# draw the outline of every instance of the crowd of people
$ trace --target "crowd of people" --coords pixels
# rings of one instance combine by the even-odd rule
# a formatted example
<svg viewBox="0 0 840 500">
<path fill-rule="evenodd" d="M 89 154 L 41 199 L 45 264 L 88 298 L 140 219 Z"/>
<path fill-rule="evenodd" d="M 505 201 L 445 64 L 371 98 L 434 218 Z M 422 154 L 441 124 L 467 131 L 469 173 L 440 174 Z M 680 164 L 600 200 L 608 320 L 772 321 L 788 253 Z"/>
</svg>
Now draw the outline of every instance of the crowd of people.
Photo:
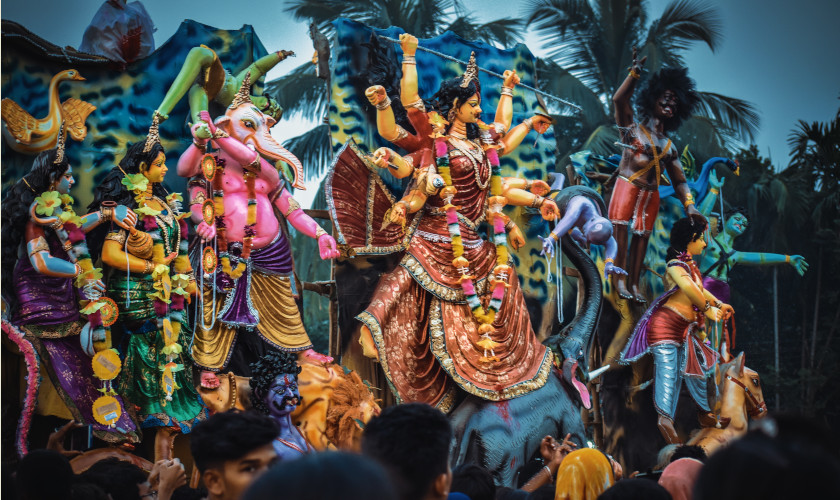
<svg viewBox="0 0 840 500">
<path fill-rule="evenodd" d="M 4 498 L 11 498 L 11 484 L 21 500 L 45 499 L 136 500 L 302 500 L 341 499 L 422 500 L 647 499 L 702 500 L 800 498 L 834 498 L 840 490 L 840 460 L 837 443 L 828 430 L 808 420 L 782 416 L 763 420 L 752 431 L 709 457 L 700 446 L 668 445 L 659 453 L 659 462 L 646 471 L 624 474 L 620 465 L 604 452 L 594 448 L 575 449 L 573 444 L 546 436 L 538 458 L 521 469 L 518 488 L 498 487 L 491 473 L 477 464 L 451 465 L 450 453 L 453 433 L 449 420 L 439 411 L 424 403 L 391 406 L 367 424 L 363 434 L 360 454 L 341 452 L 310 453 L 293 460 L 280 461 L 273 445 L 279 433 L 275 420 L 253 411 L 218 413 L 196 426 L 190 444 L 200 487 L 190 488 L 188 475 L 178 459 L 158 461 L 149 473 L 133 463 L 113 457 L 99 461 L 75 475 L 60 443 L 52 449 L 34 450 L 23 458 L 14 474 L 3 478 Z"/>
</svg>

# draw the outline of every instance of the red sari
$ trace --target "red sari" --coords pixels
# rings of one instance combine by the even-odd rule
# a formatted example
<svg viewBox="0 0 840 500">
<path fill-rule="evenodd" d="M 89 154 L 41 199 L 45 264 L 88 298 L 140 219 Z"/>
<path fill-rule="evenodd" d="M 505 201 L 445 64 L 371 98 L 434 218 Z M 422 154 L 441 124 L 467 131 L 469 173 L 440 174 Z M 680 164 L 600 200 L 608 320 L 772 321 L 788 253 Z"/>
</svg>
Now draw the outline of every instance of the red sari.
<svg viewBox="0 0 840 500">
<path fill-rule="evenodd" d="M 454 401 L 457 387 L 484 399 L 496 401 L 509 399 L 531 392 L 545 384 L 552 365 L 550 351 L 538 341 L 532 329 L 526 305 L 515 272 L 509 279 L 510 284 L 494 323 L 491 338 L 500 345 L 493 352 L 497 359 L 487 360 L 490 355 L 477 345 L 479 324 L 473 317 L 459 282 L 460 274 L 452 264 L 453 254 L 442 201 L 439 196 L 430 196 L 422 210 L 411 220 L 405 242 L 405 254 L 397 268 L 381 277 L 369 307 L 356 317 L 369 328 L 377 347 L 380 363 L 400 402 L 424 402 L 448 412 Z M 476 225 L 485 219 L 489 189 L 490 167 L 480 146 L 470 158 L 450 145 L 451 177 L 457 193 L 452 203 L 460 208 L 460 229 L 476 290 L 486 307 L 490 297 L 488 279 L 496 264 L 495 246 L 479 236 Z M 340 161 L 330 180 L 334 215 L 340 232 L 351 233 L 364 220 L 379 221 L 378 215 L 365 218 L 348 212 L 353 198 L 341 193 L 354 193 L 352 186 L 344 186 L 338 171 Z M 368 224 L 366 243 L 385 241 L 375 234 L 378 223 Z M 423 155 L 428 162 L 428 149 L 407 156 L 419 167 Z M 358 185 L 355 189 L 355 200 L 358 207 Z M 381 207 L 369 212 L 377 215 Z"/>
</svg>

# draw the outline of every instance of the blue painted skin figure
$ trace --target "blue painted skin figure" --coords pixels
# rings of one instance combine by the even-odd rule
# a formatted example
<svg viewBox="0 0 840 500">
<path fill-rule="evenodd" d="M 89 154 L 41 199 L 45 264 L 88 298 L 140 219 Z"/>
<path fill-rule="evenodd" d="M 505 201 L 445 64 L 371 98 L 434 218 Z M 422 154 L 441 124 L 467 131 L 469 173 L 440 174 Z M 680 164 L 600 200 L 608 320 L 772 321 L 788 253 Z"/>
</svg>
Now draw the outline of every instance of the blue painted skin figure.
<svg viewBox="0 0 840 500">
<path fill-rule="evenodd" d="M 297 377 L 301 370 L 296 361 L 296 357 L 293 353 L 281 352 L 269 352 L 251 365 L 253 376 L 250 382 L 254 394 L 253 403 L 256 410 L 268 415 L 277 423 L 280 432 L 273 444 L 280 461 L 295 459 L 314 450 L 294 423 L 291 416 L 301 402 Z"/>
</svg>

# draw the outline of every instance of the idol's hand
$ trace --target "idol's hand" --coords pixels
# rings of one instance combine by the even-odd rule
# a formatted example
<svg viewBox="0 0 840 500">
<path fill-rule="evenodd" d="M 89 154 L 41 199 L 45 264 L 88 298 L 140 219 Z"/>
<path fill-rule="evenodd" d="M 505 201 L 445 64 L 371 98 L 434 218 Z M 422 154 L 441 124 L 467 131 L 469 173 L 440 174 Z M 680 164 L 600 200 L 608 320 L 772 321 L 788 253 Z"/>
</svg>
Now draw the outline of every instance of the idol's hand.
<svg viewBox="0 0 840 500">
<path fill-rule="evenodd" d="M 722 304 L 720 308 L 721 314 L 721 318 L 724 320 L 728 319 L 734 315 L 734 309 L 731 305 L 727 304 Z"/>
<path fill-rule="evenodd" d="M 405 202 L 398 202 L 394 204 L 389 214 L 389 219 L 391 223 L 395 223 L 404 226 L 406 223 L 406 206 Z"/>
<path fill-rule="evenodd" d="M 203 221 L 198 224 L 196 228 L 196 233 L 201 237 L 204 242 L 211 240 L 216 237 L 216 229 L 215 225 L 209 225 Z"/>
<path fill-rule="evenodd" d="M 194 141 L 198 143 L 206 144 L 207 140 L 212 137 L 212 133 L 206 122 L 201 121 L 197 123 L 192 125 L 190 129 L 193 137 Z"/>
<path fill-rule="evenodd" d="M 128 231 L 134 228 L 138 218 L 136 213 L 124 205 L 118 205 L 113 209 L 112 221 L 118 226 Z"/>
<path fill-rule="evenodd" d="M 540 211 L 542 216 L 544 220 L 552 221 L 559 217 L 560 215 L 559 209 L 554 201 L 546 198 L 540 206 Z"/>
<path fill-rule="evenodd" d="M 340 254 L 336 247 L 336 243 L 334 239 L 330 234 L 324 234 L 319 237 L 318 242 L 321 260 L 333 259 L 339 257 Z"/>
<path fill-rule="evenodd" d="M 712 321 L 717 322 L 721 321 L 723 318 L 723 314 L 720 308 L 714 307 L 710 307 L 704 314 L 706 318 Z"/>
<path fill-rule="evenodd" d="M 384 87 L 380 85 L 377 85 L 366 88 L 365 94 L 371 105 L 375 106 L 379 104 L 384 101 L 387 97 L 386 91 Z"/>
<path fill-rule="evenodd" d="M 805 271 L 807 271 L 809 264 L 805 260 L 803 256 L 799 255 L 791 255 L 790 258 L 790 263 L 795 269 L 800 276 L 804 275 Z"/>
<path fill-rule="evenodd" d="M 524 246 L 526 242 L 521 230 L 518 226 L 514 225 L 509 232 L 508 235 L 510 243 L 514 250 L 518 250 Z"/>
<path fill-rule="evenodd" d="M 418 45 L 418 39 L 412 35 L 404 33 L 399 36 L 400 45 L 404 55 L 409 56 L 414 56 L 416 52 Z"/>
<path fill-rule="evenodd" d="M 705 216 L 697 210 L 696 206 L 693 203 L 686 207 L 685 212 L 687 217 L 695 216 L 699 216 L 705 220 L 706 220 Z"/>
<path fill-rule="evenodd" d="M 206 125 L 212 137 L 216 134 L 217 129 L 208 111 L 205 110 L 200 112 L 200 117 Z"/>
<path fill-rule="evenodd" d="M 712 170 L 709 176 L 709 183 L 710 187 L 715 188 L 719 190 L 725 182 L 725 177 L 718 178 L 715 170 Z"/>
<path fill-rule="evenodd" d="M 551 258 L 554 253 L 554 245 L 555 241 L 550 235 L 546 237 L 539 237 L 542 242 L 542 250 L 540 255 L 547 256 L 545 257 Z"/>
<path fill-rule="evenodd" d="M 515 70 L 506 70 L 503 74 L 503 86 L 513 89 L 520 81 L 520 77 L 517 75 Z"/>
<path fill-rule="evenodd" d="M 532 194 L 535 194 L 541 196 L 546 196 L 550 191 L 550 187 L 545 181 L 539 180 L 533 180 L 531 186 L 529 190 Z"/>
<path fill-rule="evenodd" d="M 531 117 L 533 128 L 538 134 L 542 134 L 546 132 L 548 128 L 553 124 L 552 119 L 546 116 L 537 114 Z"/>
<path fill-rule="evenodd" d="M 638 60 L 638 48 L 635 46 L 633 46 L 632 51 L 632 63 L 629 71 L 641 74 L 642 71 L 647 59 L 647 55 L 640 60 Z"/>
<path fill-rule="evenodd" d="M 172 252 L 164 258 L 164 260 L 163 264 L 167 266 L 169 266 L 172 261 L 178 256 L 178 252 Z"/>
<path fill-rule="evenodd" d="M 394 151 L 388 148 L 383 147 L 376 150 L 373 154 L 373 162 L 377 167 L 382 168 L 388 168 L 391 157 L 396 154 Z"/>
<path fill-rule="evenodd" d="M 105 293 L 106 288 L 104 283 L 101 279 L 97 279 L 96 281 L 90 282 L 89 283 L 91 287 L 91 292 L 98 293 L 101 295 Z"/>
<path fill-rule="evenodd" d="M 628 273 L 619 267 L 615 266 L 613 262 L 606 262 L 604 268 L 604 279 L 608 279 L 610 275 L 627 275 Z"/>
</svg>

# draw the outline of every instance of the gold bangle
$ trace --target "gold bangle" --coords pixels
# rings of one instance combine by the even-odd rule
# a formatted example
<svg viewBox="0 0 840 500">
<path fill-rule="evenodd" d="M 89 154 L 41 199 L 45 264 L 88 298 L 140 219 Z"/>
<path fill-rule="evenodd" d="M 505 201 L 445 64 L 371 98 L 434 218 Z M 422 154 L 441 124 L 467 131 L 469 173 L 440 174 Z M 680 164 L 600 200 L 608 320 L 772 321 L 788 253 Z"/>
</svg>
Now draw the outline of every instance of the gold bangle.
<svg viewBox="0 0 840 500">
<path fill-rule="evenodd" d="M 144 260 L 144 267 L 145 265 L 143 272 L 145 274 L 150 274 L 153 272 L 154 266 L 153 262 L 149 260 Z"/>
<path fill-rule="evenodd" d="M 785 255 L 785 261 L 786 263 L 790 263 L 791 261 L 790 255 Z"/>
<path fill-rule="evenodd" d="M 291 214 L 293 212 L 301 208 L 300 204 L 294 198 L 290 197 L 289 200 L 289 205 L 288 209 L 284 214 L 284 215 L 287 219 Z"/>
<path fill-rule="evenodd" d="M 531 204 L 531 207 L 536 208 L 540 208 L 545 201 L 545 198 L 542 196 L 534 194 L 535 197 Z"/>
<path fill-rule="evenodd" d="M 640 78 L 640 74 L 637 70 L 633 69 L 631 69 L 628 76 L 629 76 L 635 79 L 639 79 Z"/>
<path fill-rule="evenodd" d="M 320 237 L 327 234 L 327 233 L 324 229 L 319 226 L 315 234 L 315 239 L 320 239 Z"/>
<path fill-rule="evenodd" d="M 100 209 L 100 213 L 101 221 L 103 222 L 110 221 L 113 216 L 113 209 L 114 208 L 110 207 L 101 206 Z"/>
<path fill-rule="evenodd" d="M 200 151 L 205 152 L 206 150 L 206 142 L 204 143 L 200 143 L 193 139 L 193 143 L 195 147 L 199 149 Z"/>
<path fill-rule="evenodd" d="M 528 131 L 533 130 L 533 121 L 531 118 L 527 118 L 521 122 L 527 127 Z"/>
<path fill-rule="evenodd" d="M 559 241 L 559 236 L 553 232 L 551 232 L 549 236 L 556 241 Z"/>
<path fill-rule="evenodd" d="M 32 244 L 32 248 L 29 253 L 30 257 L 31 256 L 38 253 L 38 252 L 45 251 L 49 252 L 49 247 L 44 237 L 43 236 L 39 236 L 34 239 L 28 242 Z"/>
<path fill-rule="evenodd" d="M 605 260 L 605 264 L 608 263 L 614 263 L 614 259 L 612 258 L 608 258 L 606 259 Z"/>
<path fill-rule="evenodd" d="M 719 194 L 719 190 L 716 188 L 710 188 L 710 193 L 713 194 L 717 195 Z"/>
<path fill-rule="evenodd" d="M 515 227 L 516 227 L 516 225 L 510 218 L 505 224 L 505 230 L 509 232 L 510 231 Z"/>
<path fill-rule="evenodd" d="M 500 93 L 503 96 L 513 96 L 512 92 L 513 88 L 502 85 Z"/>
<path fill-rule="evenodd" d="M 412 55 L 403 55 L 403 59 L 402 62 L 403 64 L 416 65 L 416 57 Z"/>
<path fill-rule="evenodd" d="M 683 204 L 685 208 L 688 208 L 688 206 L 694 204 L 695 202 L 692 194 L 688 193 Z"/>
<path fill-rule="evenodd" d="M 385 99 L 382 101 L 376 104 L 375 106 L 377 110 L 384 110 L 391 106 L 391 102 L 390 98 L 386 95 Z"/>
<path fill-rule="evenodd" d="M 525 187 L 524 188 L 525 190 L 529 190 L 532 188 L 534 181 L 530 179 L 526 179 Z"/>
</svg>

